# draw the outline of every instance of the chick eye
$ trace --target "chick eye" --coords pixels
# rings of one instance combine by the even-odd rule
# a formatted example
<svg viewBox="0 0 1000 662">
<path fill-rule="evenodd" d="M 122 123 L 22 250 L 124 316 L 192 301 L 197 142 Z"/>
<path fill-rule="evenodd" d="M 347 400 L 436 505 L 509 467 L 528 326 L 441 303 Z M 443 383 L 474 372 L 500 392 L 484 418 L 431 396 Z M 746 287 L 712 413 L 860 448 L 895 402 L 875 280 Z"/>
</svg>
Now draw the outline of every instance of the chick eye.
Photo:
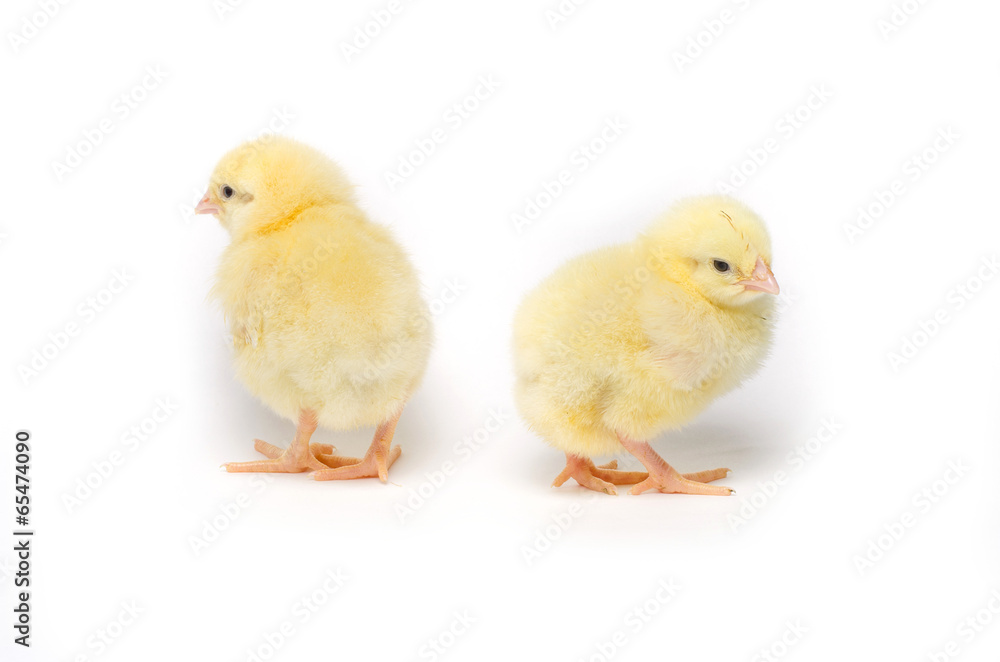
<svg viewBox="0 0 1000 662">
<path fill-rule="evenodd" d="M 721 273 L 727 273 L 730 269 L 730 264 L 724 260 L 715 259 L 713 261 L 713 265 L 716 270 Z"/>
<path fill-rule="evenodd" d="M 221 194 L 224 199 L 228 199 L 232 197 L 235 192 L 231 186 L 225 185 L 221 189 Z"/>
</svg>

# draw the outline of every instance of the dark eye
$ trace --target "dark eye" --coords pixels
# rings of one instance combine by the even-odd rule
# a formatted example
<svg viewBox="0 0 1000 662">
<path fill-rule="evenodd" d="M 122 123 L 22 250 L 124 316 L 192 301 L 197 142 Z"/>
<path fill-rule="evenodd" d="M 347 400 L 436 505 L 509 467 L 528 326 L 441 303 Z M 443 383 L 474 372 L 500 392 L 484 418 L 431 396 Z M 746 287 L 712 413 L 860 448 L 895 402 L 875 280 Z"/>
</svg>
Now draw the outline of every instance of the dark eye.
<svg viewBox="0 0 1000 662">
<path fill-rule="evenodd" d="M 224 199 L 228 199 L 232 197 L 235 192 L 231 186 L 225 185 L 221 189 L 221 194 Z"/>
<path fill-rule="evenodd" d="M 715 259 L 713 261 L 713 265 L 716 270 L 721 273 L 727 273 L 730 269 L 730 264 L 724 260 Z"/>
</svg>

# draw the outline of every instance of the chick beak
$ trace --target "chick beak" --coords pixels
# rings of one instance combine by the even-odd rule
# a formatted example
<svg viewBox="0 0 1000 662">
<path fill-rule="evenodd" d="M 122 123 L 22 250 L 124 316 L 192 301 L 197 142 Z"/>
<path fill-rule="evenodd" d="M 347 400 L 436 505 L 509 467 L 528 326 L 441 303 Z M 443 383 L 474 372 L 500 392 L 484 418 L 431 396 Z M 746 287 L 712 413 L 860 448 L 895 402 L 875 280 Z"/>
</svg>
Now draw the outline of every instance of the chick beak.
<svg viewBox="0 0 1000 662">
<path fill-rule="evenodd" d="M 758 257 L 754 270 L 750 278 L 742 281 L 745 290 L 752 290 L 759 291 L 776 295 L 779 293 L 779 286 L 770 268 L 765 263 L 762 258 Z"/>
<path fill-rule="evenodd" d="M 221 208 L 216 204 L 212 202 L 210 197 L 207 193 L 199 202 L 195 209 L 195 214 L 218 214 L 221 212 Z"/>
</svg>

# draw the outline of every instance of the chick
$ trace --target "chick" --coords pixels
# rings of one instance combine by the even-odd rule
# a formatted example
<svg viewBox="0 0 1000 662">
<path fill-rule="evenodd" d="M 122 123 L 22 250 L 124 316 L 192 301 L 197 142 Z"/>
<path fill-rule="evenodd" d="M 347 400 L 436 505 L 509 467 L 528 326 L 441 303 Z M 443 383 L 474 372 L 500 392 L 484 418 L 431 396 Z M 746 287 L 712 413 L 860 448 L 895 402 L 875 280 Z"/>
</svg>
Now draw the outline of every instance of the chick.
<svg viewBox="0 0 1000 662">
<path fill-rule="evenodd" d="M 762 220 L 743 204 L 726 196 L 708 196 L 682 200 L 634 242 L 594 251 L 566 263 L 524 299 L 514 322 L 515 394 L 519 411 L 532 429 L 567 456 L 566 467 L 553 484 L 558 487 L 571 477 L 584 487 L 615 495 L 615 485 L 634 484 L 632 494 L 653 490 L 670 493 L 729 495 L 732 489 L 708 484 L 729 474 L 726 468 L 681 475 L 651 448 L 648 441 L 664 430 L 676 429 L 692 420 L 715 398 L 737 386 L 759 367 L 769 348 L 772 334 L 774 296 L 780 290 L 771 269 L 771 241 Z M 648 472 L 617 471 L 615 462 L 598 468 L 589 458 L 620 452 L 623 448 L 639 459 Z"/>
<path fill-rule="evenodd" d="M 431 330 L 427 306 L 421 296 L 418 278 L 407 256 L 385 228 L 370 222 L 354 201 L 353 189 L 338 166 L 318 151 L 290 139 L 270 136 L 237 147 L 222 158 L 212 175 L 209 190 L 196 208 L 197 213 L 214 214 L 232 237 L 222 256 L 212 294 L 221 303 L 232 334 L 237 375 L 250 391 L 278 414 L 298 423 L 291 447 L 284 450 L 258 439 L 254 447 L 269 459 L 223 465 L 230 472 L 313 472 L 316 480 L 346 479 L 377 476 L 384 482 L 401 449 L 390 446 L 399 416 L 424 374 L 431 345 Z M 367 454 L 361 459 L 332 455 L 330 446 L 309 443 L 317 425 L 340 430 L 374 425 L 376 432 Z"/>
</svg>

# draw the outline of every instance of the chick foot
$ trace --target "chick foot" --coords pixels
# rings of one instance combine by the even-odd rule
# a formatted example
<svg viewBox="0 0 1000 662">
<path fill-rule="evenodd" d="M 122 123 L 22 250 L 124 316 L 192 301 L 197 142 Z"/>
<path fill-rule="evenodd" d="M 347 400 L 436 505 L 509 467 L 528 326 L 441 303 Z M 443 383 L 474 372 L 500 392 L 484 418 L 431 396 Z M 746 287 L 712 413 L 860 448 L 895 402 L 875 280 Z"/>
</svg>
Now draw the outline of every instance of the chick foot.
<svg viewBox="0 0 1000 662">
<path fill-rule="evenodd" d="M 389 468 L 401 454 L 401 450 L 398 446 L 390 448 L 396 426 L 401 412 L 379 426 L 372 442 L 365 456 L 361 459 L 325 454 L 318 457 L 325 465 L 323 469 L 314 473 L 312 477 L 317 481 L 336 480 L 343 480 L 372 477 L 378 477 L 383 483 L 387 482 Z"/>
<path fill-rule="evenodd" d="M 662 459 L 647 443 L 634 441 L 619 434 L 619 440 L 626 449 L 640 460 L 649 472 L 646 478 L 632 487 L 630 494 L 637 495 L 650 490 L 657 490 L 664 493 L 729 496 L 735 491 L 727 487 L 710 485 L 706 483 L 725 477 L 730 471 L 726 468 L 721 468 L 682 475 Z"/>
<path fill-rule="evenodd" d="M 309 441 L 317 426 L 315 413 L 305 409 L 300 415 L 295 438 L 288 449 L 283 450 L 262 440 L 255 440 L 255 449 L 270 458 L 266 460 L 227 463 L 222 466 L 229 472 L 251 472 L 296 473 L 327 469 L 327 465 L 318 460 L 316 452 L 333 451 L 332 447 L 318 444 L 310 445 Z"/>
<path fill-rule="evenodd" d="M 564 484 L 569 478 L 573 478 L 577 483 L 586 488 L 616 496 L 617 492 L 615 485 L 625 485 L 634 484 L 646 479 L 648 474 L 644 472 L 630 472 L 617 470 L 617 461 L 613 461 L 604 465 L 597 466 L 590 460 L 584 457 L 567 453 L 567 462 L 566 466 L 553 483 L 553 487 L 558 487 Z"/>
</svg>

